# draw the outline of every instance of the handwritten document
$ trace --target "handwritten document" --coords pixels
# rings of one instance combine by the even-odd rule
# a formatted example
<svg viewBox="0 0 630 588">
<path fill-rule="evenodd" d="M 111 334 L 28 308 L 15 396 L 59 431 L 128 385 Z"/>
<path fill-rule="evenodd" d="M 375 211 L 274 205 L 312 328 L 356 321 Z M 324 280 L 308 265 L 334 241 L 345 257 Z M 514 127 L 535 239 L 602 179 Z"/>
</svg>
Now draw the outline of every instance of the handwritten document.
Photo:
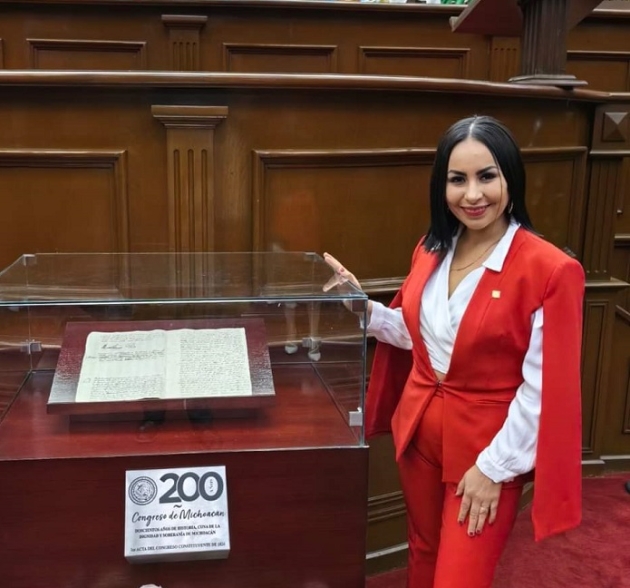
<svg viewBox="0 0 630 588">
<path fill-rule="evenodd" d="M 88 335 L 76 395 L 76 402 L 111 402 L 128 400 L 252 395 L 252 389 L 246 340 L 244 328 L 219 328 L 215 329 L 193 329 L 109 332 L 92 332 Z"/>
</svg>

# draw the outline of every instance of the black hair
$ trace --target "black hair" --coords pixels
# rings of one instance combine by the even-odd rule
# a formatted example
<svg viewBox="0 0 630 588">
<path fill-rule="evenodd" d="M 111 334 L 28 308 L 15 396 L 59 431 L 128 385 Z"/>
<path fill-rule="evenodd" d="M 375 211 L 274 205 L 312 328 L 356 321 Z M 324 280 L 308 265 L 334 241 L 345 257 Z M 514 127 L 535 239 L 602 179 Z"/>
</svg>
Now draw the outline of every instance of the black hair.
<svg viewBox="0 0 630 588">
<path fill-rule="evenodd" d="M 461 222 L 449 210 L 446 199 L 446 187 L 449 159 L 454 148 L 462 141 L 471 138 L 483 144 L 487 147 L 506 180 L 509 200 L 504 215 L 512 218 L 527 230 L 534 230 L 527 211 L 525 202 L 526 180 L 525 170 L 519 148 L 511 132 L 500 121 L 488 116 L 473 116 L 459 121 L 450 127 L 442 137 L 438 145 L 430 182 L 430 226 L 424 242 L 425 251 L 446 252 L 450 247 Z"/>
</svg>

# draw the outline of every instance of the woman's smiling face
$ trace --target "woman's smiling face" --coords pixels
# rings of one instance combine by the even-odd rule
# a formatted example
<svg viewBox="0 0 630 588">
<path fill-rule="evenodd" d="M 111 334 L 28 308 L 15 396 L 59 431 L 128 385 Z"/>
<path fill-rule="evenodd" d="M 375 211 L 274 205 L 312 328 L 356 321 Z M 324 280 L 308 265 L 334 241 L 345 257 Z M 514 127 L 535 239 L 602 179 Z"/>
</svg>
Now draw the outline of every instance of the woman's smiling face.
<svg viewBox="0 0 630 588">
<path fill-rule="evenodd" d="M 488 229 L 497 221 L 504 222 L 504 212 L 508 204 L 509 198 L 505 179 L 492 154 L 484 144 L 469 137 L 454 147 L 449 159 L 446 188 L 446 198 L 449 209 L 460 222 L 469 230 L 480 231 Z"/>
</svg>

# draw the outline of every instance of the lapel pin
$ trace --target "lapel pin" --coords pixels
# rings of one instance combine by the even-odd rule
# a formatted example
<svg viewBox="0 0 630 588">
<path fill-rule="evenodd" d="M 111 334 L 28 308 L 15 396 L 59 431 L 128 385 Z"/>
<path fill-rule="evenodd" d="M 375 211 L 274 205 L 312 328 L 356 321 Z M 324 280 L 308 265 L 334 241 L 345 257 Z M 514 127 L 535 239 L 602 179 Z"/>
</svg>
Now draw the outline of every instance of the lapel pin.
<svg viewBox="0 0 630 588">
<path fill-rule="evenodd" d="M 498 290 L 493 290 L 491 296 L 492 294 L 492 298 L 497 299 L 499 299 L 501 295 L 501 292 Z"/>
</svg>

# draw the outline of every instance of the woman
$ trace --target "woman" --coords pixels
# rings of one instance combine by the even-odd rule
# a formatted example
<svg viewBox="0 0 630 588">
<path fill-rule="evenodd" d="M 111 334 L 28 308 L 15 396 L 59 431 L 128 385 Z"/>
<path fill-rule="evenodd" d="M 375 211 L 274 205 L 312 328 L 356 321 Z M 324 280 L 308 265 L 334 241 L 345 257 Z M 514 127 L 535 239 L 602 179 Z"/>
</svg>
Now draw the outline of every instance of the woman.
<svg viewBox="0 0 630 588">
<path fill-rule="evenodd" d="M 490 588 L 496 565 L 514 523 L 523 485 L 535 473 L 533 517 L 536 540 L 578 526 L 581 515 L 581 442 L 580 365 L 584 273 L 579 263 L 534 233 L 525 205 L 525 172 L 518 147 L 508 129 L 491 117 L 473 117 L 456 122 L 438 144 L 430 187 L 431 226 L 414 253 L 410 272 L 389 309 L 371 300 L 368 306 L 368 332 L 378 339 L 366 402 L 366 435 L 392 431 L 408 517 L 409 562 L 408 588 Z M 361 284 L 335 258 L 324 254 L 339 279 Z"/>
</svg>

